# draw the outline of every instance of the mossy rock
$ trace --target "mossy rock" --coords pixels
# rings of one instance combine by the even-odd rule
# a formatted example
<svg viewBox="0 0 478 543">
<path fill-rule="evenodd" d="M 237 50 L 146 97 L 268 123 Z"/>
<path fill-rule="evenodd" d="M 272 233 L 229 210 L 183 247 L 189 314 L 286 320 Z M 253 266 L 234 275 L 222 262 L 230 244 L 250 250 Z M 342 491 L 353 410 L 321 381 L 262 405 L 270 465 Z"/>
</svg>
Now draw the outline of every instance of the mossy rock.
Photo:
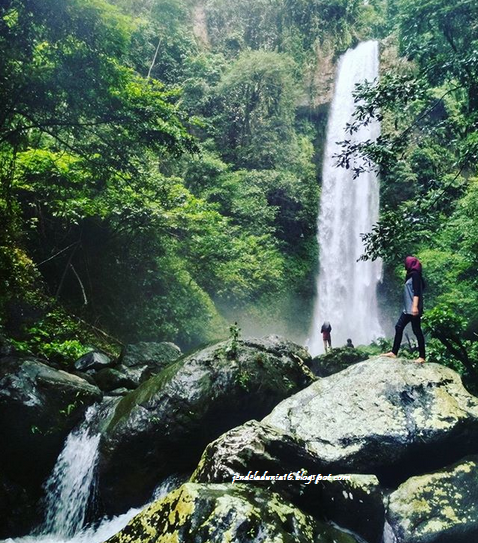
<svg viewBox="0 0 478 543">
<path fill-rule="evenodd" d="M 433 473 L 410 478 L 389 496 L 388 519 L 397 543 L 469 543 L 478 541 L 478 456 L 471 456 L 446 469 Z"/>
<path fill-rule="evenodd" d="M 231 485 L 223 484 L 203 485 L 187 483 L 155 503 L 137 516 L 120 532 L 109 539 L 107 543 L 258 543 L 266 543 L 358 543 L 354 537 L 335 528 L 316 521 L 285 501 L 277 494 L 243 485 Z"/>
<path fill-rule="evenodd" d="M 376 474 L 386 485 L 398 485 L 411 476 L 441 468 L 468 454 L 478 453 L 478 399 L 468 393 L 464 387 L 458 374 L 451 369 L 435 364 L 418 364 L 411 361 L 379 357 L 355 365 L 341 372 L 319 380 L 304 390 L 280 403 L 263 421 L 296 438 L 308 443 L 309 451 L 316 455 L 318 463 L 331 473 L 355 473 Z"/>
<path fill-rule="evenodd" d="M 211 483 L 230 482 L 239 475 L 256 474 L 261 475 L 290 474 L 290 478 L 274 481 L 257 479 L 248 483 L 256 487 L 260 486 L 276 492 L 295 505 L 318 519 L 328 519 L 360 535 L 370 543 L 380 543 L 384 524 L 384 509 L 382 492 L 378 479 L 373 475 L 350 474 L 346 480 L 317 480 L 307 479 L 319 474 L 328 475 L 318 461 L 316 456 L 308 452 L 308 444 L 283 433 L 264 423 L 249 421 L 243 425 L 227 432 L 207 447 L 196 470 L 191 477 L 192 482 Z"/>
<path fill-rule="evenodd" d="M 314 358 L 312 364 L 312 368 L 315 374 L 320 377 L 326 377 L 344 370 L 350 366 L 367 359 L 368 355 L 365 353 L 354 348 L 342 347 L 344 348 L 339 348 L 331 349 L 328 353 Z"/>
<path fill-rule="evenodd" d="M 194 470 L 205 447 L 224 432 L 250 419 L 261 418 L 283 399 L 300 390 L 314 381 L 314 377 L 302 360 L 310 356 L 301 347 L 276 336 L 260 339 L 223 342 L 198 351 L 170 365 L 120 401 L 105 431 L 100 453 L 99 486 L 102 501 L 108 512 L 119 513 L 131 506 L 144 503 L 160 480 L 174 473 L 186 473 Z"/>
</svg>

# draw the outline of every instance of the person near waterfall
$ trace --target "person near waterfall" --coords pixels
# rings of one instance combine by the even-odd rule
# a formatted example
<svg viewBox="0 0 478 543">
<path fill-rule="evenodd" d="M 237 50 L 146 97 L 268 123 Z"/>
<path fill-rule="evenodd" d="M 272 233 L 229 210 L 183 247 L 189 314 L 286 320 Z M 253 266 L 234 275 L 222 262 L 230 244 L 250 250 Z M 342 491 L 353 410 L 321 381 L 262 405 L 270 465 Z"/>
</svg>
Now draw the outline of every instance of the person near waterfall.
<svg viewBox="0 0 478 543">
<path fill-rule="evenodd" d="M 419 356 L 415 361 L 421 363 L 425 362 L 425 342 L 423 333 L 421 329 L 421 318 L 423 311 L 423 293 L 425 285 L 422 275 L 422 266 L 419 260 L 412 256 L 407 256 L 405 260 L 405 267 L 406 273 L 404 289 L 404 307 L 395 327 L 395 336 L 392 350 L 384 355 L 385 357 L 396 358 L 400 347 L 405 327 L 410 323 L 412 324 L 412 329 L 417 339 L 418 343 Z"/>
<path fill-rule="evenodd" d="M 324 348 L 325 353 L 327 353 L 330 348 L 331 350 L 331 332 L 332 328 L 329 322 L 325 321 L 322 325 L 320 332 L 322 333 Z"/>
</svg>

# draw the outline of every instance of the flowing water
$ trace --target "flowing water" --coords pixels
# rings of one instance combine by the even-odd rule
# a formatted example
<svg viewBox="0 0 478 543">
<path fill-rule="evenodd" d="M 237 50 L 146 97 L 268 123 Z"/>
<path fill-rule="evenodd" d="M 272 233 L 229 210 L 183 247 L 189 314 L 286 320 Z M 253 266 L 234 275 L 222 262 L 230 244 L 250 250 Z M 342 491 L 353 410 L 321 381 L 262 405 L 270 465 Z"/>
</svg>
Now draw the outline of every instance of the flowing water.
<svg viewBox="0 0 478 543">
<path fill-rule="evenodd" d="M 95 406 L 88 409 L 83 423 L 68 436 L 63 449 L 58 458 L 52 473 L 45 484 L 45 497 L 43 501 L 45 512 L 45 520 L 31 535 L 13 539 L 8 539 L 1 543 L 102 543 L 124 528 L 133 517 L 149 505 L 149 503 L 139 508 L 133 508 L 121 515 L 111 518 L 105 518 L 93 524 L 88 524 L 88 512 L 94 510 L 96 473 L 100 435 L 99 430 L 100 418 L 107 416 L 109 405 L 103 405 L 100 410 Z M 183 481 L 178 477 L 173 475 L 162 482 L 153 493 L 152 502 L 160 499 L 172 490 L 180 486 Z"/>
<path fill-rule="evenodd" d="M 383 535 L 382 539 L 382 543 L 397 543 L 397 539 L 389 523 L 385 522 Z"/>
<path fill-rule="evenodd" d="M 90 427 L 95 411 L 95 407 L 90 407 L 86 414 L 85 420 L 78 430 L 74 431 L 70 434 L 51 474 L 45 485 L 46 494 L 44 502 L 46 513 L 45 521 L 38 531 L 40 535 L 49 536 L 52 540 L 67 539 L 72 537 L 81 530 L 85 523 L 88 507 L 93 505 L 92 500 L 94 496 L 94 479 L 98 456 L 98 449 L 100 434 L 92 434 Z"/>
<path fill-rule="evenodd" d="M 354 142 L 377 139 L 380 131 L 379 122 L 373 122 L 352 135 L 345 133 L 346 124 L 352 122 L 355 106 L 353 94 L 356 83 L 374 80 L 378 75 L 378 42 L 370 41 L 359 44 L 355 49 L 347 51 L 340 60 L 336 78 L 334 95 L 329 115 L 322 175 L 322 184 L 318 225 L 318 239 L 320 255 L 317 283 L 317 292 L 310 335 L 309 348 L 313 355 L 323 352 L 322 337 L 319 330 L 323 321 L 330 321 L 332 328 L 332 347 L 343 346 L 347 338 L 351 338 L 354 344 L 366 344 L 383 335 L 379 320 L 376 290 L 382 271 L 380 262 L 358 261 L 363 252 L 363 246 L 360 234 L 369 232 L 378 218 L 379 206 L 379 185 L 377 175 L 373 172 L 365 172 L 353 180 L 353 166 L 349 169 L 336 167 L 336 155 L 342 148 L 336 143 L 351 138 Z"/>
</svg>

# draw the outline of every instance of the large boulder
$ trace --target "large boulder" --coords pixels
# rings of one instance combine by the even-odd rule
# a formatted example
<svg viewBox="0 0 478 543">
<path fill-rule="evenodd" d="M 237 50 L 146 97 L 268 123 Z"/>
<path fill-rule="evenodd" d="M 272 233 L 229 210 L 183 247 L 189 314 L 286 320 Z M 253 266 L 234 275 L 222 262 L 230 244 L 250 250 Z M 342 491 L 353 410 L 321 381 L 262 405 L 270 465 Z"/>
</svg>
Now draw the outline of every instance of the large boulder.
<svg viewBox="0 0 478 543">
<path fill-rule="evenodd" d="M 121 371 L 125 376 L 137 386 L 159 372 L 178 359 L 182 354 L 180 348 L 174 344 L 169 342 L 141 342 L 134 344 L 129 344 L 124 347 L 121 353 L 117 370 Z"/>
<path fill-rule="evenodd" d="M 301 348 L 277 337 L 270 337 L 263 340 L 229 341 L 210 346 L 174 363 L 130 393 L 120 401 L 103 437 L 99 468 L 99 487 L 106 510 L 113 513 L 120 512 L 130 506 L 144 503 L 157 483 L 169 474 L 193 471 L 206 445 L 227 430 L 253 418 L 263 417 L 283 399 L 310 384 L 315 378 L 301 360 L 309 355 Z"/>
<path fill-rule="evenodd" d="M 373 475 L 352 474 L 343 476 L 339 479 L 331 478 L 329 473 L 321 473 L 321 467 L 314 455 L 309 453 L 306 443 L 289 436 L 266 424 L 255 421 L 250 421 L 227 432 L 210 444 L 205 450 L 198 466 L 191 477 L 191 482 L 214 483 L 240 481 L 239 476 L 254 477 L 249 484 L 274 490 L 303 510 L 317 518 L 328 519 L 360 535 L 370 543 L 380 543 L 383 531 L 385 517 L 382 491 L 377 478 Z M 288 476 L 283 480 L 268 480 L 266 476 L 273 476 L 277 474 Z"/>
<path fill-rule="evenodd" d="M 187 483 L 160 500 L 138 515 L 120 532 L 108 540 L 108 543 L 137 543 L 141 541 L 152 543 L 172 542 L 179 543 L 205 542 L 212 543 L 239 542 L 246 543 L 357 543 L 356 539 L 350 535 L 318 522 L 283 500 L 280 496 L 262 489 L 248 487 L 243 485 L 202 485 Z"/>
<path fill-rule="evenodd" d="M 410 476 L 442 467 L 478 450 L 478 399 L 470 395 L 463 386 L 457 372 L 436 364 L 417 364 L 410 361 L 378 358 L 357 364 L 339 373 L 320 380 L 278 405 L 263 421 L 286 433 L 308 443 L 308 447 L 324 470 L 339 473 L 374 473 L 386 484 L 399 484 Z"/>
<path fill-rule="evenodd" d="M 155 366 L 160 369 L 164 368 L 168 364 L 180 357 L 182 353 L 179 347 L 170 342 L 141 342 L 134 344 L 129 344 L 125 345 L 121 353 L 119 361 L 121 365 L 128 367 L 147 365 Z"/>
<path fill-rule="evenodd" d="M 389 496 L 388 513 L 388 521 L 395 537 L 396 543 L 470 543 L 478 540 L 478 456 L 469 457 L 450 467 L 434 473 L 413 477 L 405 482 Z"/>
<path fill-rule="evenodd" d="M 53 369 L 34 357 L 20 358 L 12 356 L 0 359 L 0 465 L 5 476 L 11 481 L 30 491 L 39 492 L 42 483 L 51 471 L 67 436 L 82 418 L 88 406 L 100 400 L 102 396 L 101 391 L 75 375 Z"/>
<path fill-rule="evenodd" d="M 367 354 L 354 348 L 343 347 L 329 350 L 326 354 L 315 357 L 312 363 L 312 368 L 315 374 L 320 377 L 327 377 L 338 372 L 342 371 L 352 365 L 365 360 L 369 357 Z"/>
<path fill-rule="evenodd" d="M 315 473 L 317 469 L 316 458 L 307 452 L 307 444 L 288 435 L 282 433 L 273 427 L 251 420 L 240 426 L 230 430 L 208 445 L 204 452 L 198 465 L 191 477 L 191 482 L 210 483 L 233 482 L 239 476 L 245 476 L 249 474 L 270 475 L 294 473 L 290 479 L 272 482 L 266 479 L 257 479 L 252 484 L 264 486 L 270 488 L 272 484 L 276 490 L 297 504 L 303 505 L 302 498 L 310 481 L 301 481 L 295 474 L 305 470 L 311 473 Z M 310 491 L 307 496 L 307 502 L 311 499 Z M 312 482 L 312 489 L 318 489 Z"/>
<path fill-rule="evenodd" d="M 130 389 L 134 389 L 137 387 L 137 383 L 123 372 L 120 371 L 114 368 L 103 368 L 94 375 L 94 380 L 100 389 L 106 392 L 110 392 L 117 389 L 123 388 Z"/>
</svg>

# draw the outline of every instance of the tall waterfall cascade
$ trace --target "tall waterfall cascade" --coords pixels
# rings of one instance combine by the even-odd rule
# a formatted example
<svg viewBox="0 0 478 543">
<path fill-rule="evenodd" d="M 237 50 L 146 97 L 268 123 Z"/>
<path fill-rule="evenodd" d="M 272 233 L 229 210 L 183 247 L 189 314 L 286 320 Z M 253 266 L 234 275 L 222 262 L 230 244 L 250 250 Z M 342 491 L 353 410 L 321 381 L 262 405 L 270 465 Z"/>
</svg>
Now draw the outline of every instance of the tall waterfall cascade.
<svg viewBox="0 0 478 543">
<path fill-rule="evenodd" d="M 340 59 L 335 83 L 335 91 L 329 115 L 322 175 L 322 185 L 318 223 L 319 265 L 317 281 L 317 297 L 315 301 L 309 345 L 310 351 L 314 356 L 324 351 L 320 329 L 323 322 L 328 321 L 332 327 L 332 347 L 343 346 L 350 337 L 355 345 L 366 344 L 383 335 L 379 320 L 376 288 L 382 274 L 382 266 L 380 261 L 358 261 L 364 249 L 360 234 L 370 232 L 373 224 L 377 221 L 379 210 L 379 185 L 377 175 L 373 172 L 362 172 L 357 179 L 353 179 L 353 168 L 348 169 L 336 166 L 336 157 L 342 148 L 337 143 L 349 138 L 356 142 L 376 139 L 380 132 L 379 122 L 373 122 L 351 135 L 345 133 L 346 124 L 352 122 L 355 108 L 353 93 L 356 84 L 366 80 L 371 81 L 378 77 L 378 43 L 373 41 L 360 43 L 355 49 L 348 50 Z M 357 158 L 355 166 L 360 163 Z"/>
</svg>

